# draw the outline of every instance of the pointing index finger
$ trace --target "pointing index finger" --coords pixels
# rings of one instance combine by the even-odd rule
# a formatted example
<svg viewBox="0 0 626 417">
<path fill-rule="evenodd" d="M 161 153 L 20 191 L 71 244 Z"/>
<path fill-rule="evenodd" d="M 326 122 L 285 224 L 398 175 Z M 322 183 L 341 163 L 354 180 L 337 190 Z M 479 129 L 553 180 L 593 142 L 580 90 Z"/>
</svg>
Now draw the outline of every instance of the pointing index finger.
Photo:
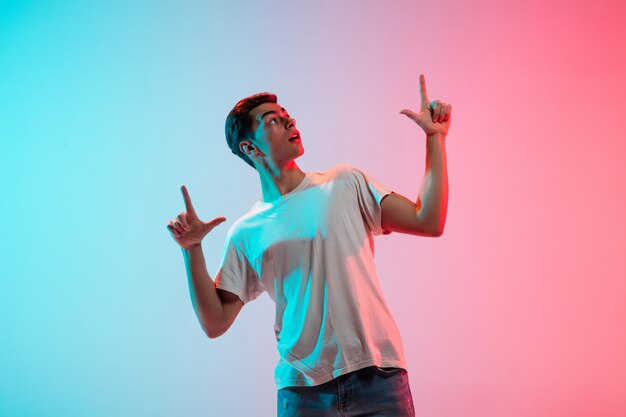
<svg viewBox="0 0 626 417">
<path fill-rule="evenodd" d="M 428 98 L 426 86 L 425 77 L 423 74 L 420 74 L 420 92 L 422 104 L 422 107 L 427 108 L 429 107 L 430 102 Z"/>
<path fill-rule="evenodd" d="M 186 209 L 188 213 L 195 213 L 195 211 L 192 204 L 191 199 L 185 185 L 182 185 L 181 188 L 185 204 Z"/>
</svg>

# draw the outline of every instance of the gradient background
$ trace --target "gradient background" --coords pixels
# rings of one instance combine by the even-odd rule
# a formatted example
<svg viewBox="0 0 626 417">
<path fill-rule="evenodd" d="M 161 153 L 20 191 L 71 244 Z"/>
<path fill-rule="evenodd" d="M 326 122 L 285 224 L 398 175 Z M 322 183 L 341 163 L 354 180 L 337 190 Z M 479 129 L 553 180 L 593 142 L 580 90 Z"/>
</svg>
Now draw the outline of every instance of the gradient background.
<svg viewBox="0 0 626 417">
<path fill-rule="evenodd" d="M 206 238 L 204 246 L 209 273 L 215 275 L 227 228 L 261 196 L 258 176 L 226 147 L 223 130 L 225 116 L 240 97 L 270 90 L 297 120 L 306 152 L 298 162 L 304 171 L 322 171 L 342 162 L 354 164 L 397 192 L 415 200 L 424 170 L 425 137 L 418 126 L 397 112 L 419 106 L 418 75 L 425 73 L 430 99 L 453 103 L 452 124 L 447 141 L 451 201 L 444 236 L 434 240 L 397 234 L 377 238 L 377 266 L 386 297 L 403 335 L 417 415 L 432 417 L 626 416 L 626 41 L 626 4 L 622 1 L 327 1 L 203 1 L 0 1 L 1 274 L 0 285 L 0 416 L 272 416 L 276 406 L 273 371 L 277 358 L 273 329 L 273 303 L 266 294 L 244 308 L 229 333 L 215 340 L 206 339 L 192 310 L 181 252 L 165 225 L 185 207 L 178 187 L 186 183 L 200 217 L 207 221 L 222 214 L 229 219 Z"/>
</svg>

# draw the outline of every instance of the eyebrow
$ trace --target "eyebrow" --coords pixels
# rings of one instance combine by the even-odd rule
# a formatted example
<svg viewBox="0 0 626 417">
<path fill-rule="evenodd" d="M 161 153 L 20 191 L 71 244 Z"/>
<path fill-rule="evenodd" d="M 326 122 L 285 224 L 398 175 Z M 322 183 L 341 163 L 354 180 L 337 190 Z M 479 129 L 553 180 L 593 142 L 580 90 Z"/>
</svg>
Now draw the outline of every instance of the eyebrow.
<svg viewBox="0 0 626 417">
<path fill-rule="evenodd" d="M 261 115 L 260 120 L 263 120 L 265 117 L 266 116 L 273 113 L 273 114 L 277 114 L 278 113 L 274 110 L 271 110 L 266 112 Z M 284 108 L 280 108 L 286 113 L 287 113 L 285 109 Z"/>
</svg>

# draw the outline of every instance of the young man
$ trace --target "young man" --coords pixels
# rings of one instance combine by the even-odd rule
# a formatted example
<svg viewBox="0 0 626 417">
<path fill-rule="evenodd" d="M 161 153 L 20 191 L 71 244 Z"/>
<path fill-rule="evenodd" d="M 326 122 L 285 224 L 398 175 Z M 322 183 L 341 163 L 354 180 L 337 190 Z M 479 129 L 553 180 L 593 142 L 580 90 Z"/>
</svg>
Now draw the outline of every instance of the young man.
<svg viewBox="0 0 626 417">
<path fill-rule="evenodd" d="M 426 134 L 426 171 L 416 203 L 390 190 L 356 168 L 344 164 L 322 173 L 302 171 L 294 161 L 305 152 L 295 121 L 270 93 L 260 93 L 241 100 L 227 116 L 226 137 L 231 150 L 258 171 L 263 198 L 233 224 L 228 233 L 220 266 L 214 281 L 208 275 L 201 246 L 202 239 L 226 218 L 219 217 L 206 224 L 198 218 L 186 188 L 182 186 L 186 210 L 167 224 L 172 236 L 183 249 L 193 307 L 204 331 L 211 339 L 220 336 L 230 327 L 243 305 L 266 291 L 276 303 L 275 331 L 280 357 L 275 374 L 278 391 L 278 416 L 415 416 L 400 334 L 382 295 L 374 266 L 373 235 L 396 232 L 435 237 L 442 235 L 446 218 L 448 195 L 445 140 L 450 124 L 451 106 L 438 101 L 429 102 L 424 77 L 420 75 L 421 108 L 419 114 L 406 109 L 400 112 L 419 124 Z"/>
</svg>

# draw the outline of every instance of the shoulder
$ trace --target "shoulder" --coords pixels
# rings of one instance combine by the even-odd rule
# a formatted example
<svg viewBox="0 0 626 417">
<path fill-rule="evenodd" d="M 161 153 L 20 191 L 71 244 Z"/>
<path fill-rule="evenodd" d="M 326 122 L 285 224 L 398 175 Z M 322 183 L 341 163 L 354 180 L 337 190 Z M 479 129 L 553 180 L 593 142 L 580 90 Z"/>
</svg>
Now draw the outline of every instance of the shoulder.
<svg viewBox="0 0 626 417">
<path fill-rule="evenodd" d="M 243 243 L 246 237 L 249 233 L 252 227 L 254 227 L 255 217 L 252 208 L 251 210 L 238 218 L 234 222 L 229 228 L 226 237 L 227 242 L 239 243 Z"/>
<path fill-rule="evenodd" d="M 314 174 L 318 177 L 317 182 L 322 183 L 335 183 L 348 184 L 352 187 L 362 188 L 368 185 L 372 180 L 370 176 L 366 172 L 355 166 L 350 164 L 340 164 L 324 172 L 317 172 Z"/>
<path fill-rule="evenodd" d="M 359 176 L 363 176 L 363 171 L 353 165 L 349 164 L 342 164 L 334 167 L 330 169 L 327 173 L 331 176 L 335 178 L 343 178 L 352 179 Z"/>
<path fill-rule="evenodd" d="M 334 167 L 330 172 L 332 172 L 335 178 L 352 184 L 358 187 L 362 187 L 367 184 L 371 182 L 371 178 L 366 172 L 359 168 L 353 165 L 349 164 L 344 164 Z"/>
</svg>

